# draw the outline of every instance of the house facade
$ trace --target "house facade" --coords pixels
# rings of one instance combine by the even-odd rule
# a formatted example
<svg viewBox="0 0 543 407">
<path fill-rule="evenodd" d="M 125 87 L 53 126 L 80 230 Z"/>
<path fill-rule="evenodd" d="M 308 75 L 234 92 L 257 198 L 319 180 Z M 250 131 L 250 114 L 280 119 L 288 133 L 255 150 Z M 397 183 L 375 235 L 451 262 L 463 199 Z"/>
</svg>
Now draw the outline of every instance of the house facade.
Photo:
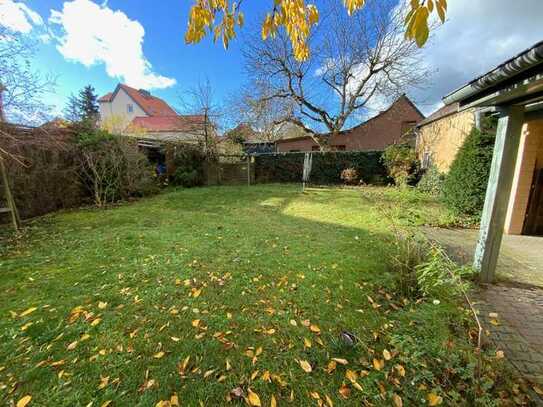
<svg viewBox="0 0 543 407">
<path fill-rule="evenodd" d="M 383 150 L 390 145 L 397 143 L 412 131 L 419 122 L 425 117 L 407 96 L 402 95 L 386 110 L 376 116 L 361 124 L 331 137 L 330 146 L 332 150 L 341 151 L 360 151 Z M 309 135 L 276 141 L 278 152 L 298 152 L 319 151 L 319 146 Z"/>
<path fill-rule="evenodd" d="M 215 137 L 215 130 L 209 125 L 206 132 L 206 121 L 203 115 L 180 115 L 163 100 L 142 89 L 136 89 L 123 84 L 118 84 L 114 91 L 103 96 L 98 99 L 100 114 L 100 125 L 113 133 L 137 137 L 141 144 L 153 145 L 162 142 L 188 142 L 192 143 L 205 142 L 205 136 Z"/>
</svg>

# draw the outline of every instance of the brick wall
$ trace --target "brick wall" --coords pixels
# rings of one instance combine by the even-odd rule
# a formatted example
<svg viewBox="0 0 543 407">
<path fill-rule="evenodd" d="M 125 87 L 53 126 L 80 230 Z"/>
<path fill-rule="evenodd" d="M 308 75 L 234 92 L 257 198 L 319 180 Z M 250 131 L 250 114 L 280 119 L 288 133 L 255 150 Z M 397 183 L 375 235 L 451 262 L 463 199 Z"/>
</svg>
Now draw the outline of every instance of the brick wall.
<svg viewBox="0 0 543 407">
<path fill-rule="evenodd" d="M 397 142 L 417 123 L 421 121 L 424 117 L 406 96 L 402 96 L 395 102 L 388 109 L 377 116 L 351 129 L 344 131 L 333 137 L 330 143 L 332 150 L 349 151 L 360 151 L 383 150 L 388 146 Z M 281 140 L 277 142 L 277 152 L 285 152 L 299 151 L 306 152 L 318 148 L 318 145 L 309 137 L 302 137 L 293 139 Z"/>
</svg>

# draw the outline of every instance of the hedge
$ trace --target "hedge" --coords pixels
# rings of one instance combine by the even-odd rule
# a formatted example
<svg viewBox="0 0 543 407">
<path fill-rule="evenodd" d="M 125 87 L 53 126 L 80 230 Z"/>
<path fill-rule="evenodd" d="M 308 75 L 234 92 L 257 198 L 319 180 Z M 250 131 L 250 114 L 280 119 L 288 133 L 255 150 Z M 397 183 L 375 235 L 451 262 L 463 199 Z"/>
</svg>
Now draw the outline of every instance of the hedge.
<svg viewBox="0 0 543 407">
<path fill-rule="evenodd" d="M 389 182 L 386 169 L 382 164 L 382 151 L 364 151 L 360 152 L 313 152 L 312 168 L 309 182 L 316 184 L 338 184 L 343 183 L 340 177 L 343 170 L 349 168 L 355 168 L 362 181 L 369 184 L 384 184 Z M 261 155 L 255 157 L 255 166 L 256 182 L 301 182 L 302 177 L 304 157 L 305 153 L 275 153 L 277 154 Z"/>
<path fill-rule="evenodd" d="M 484 203 L 486 191 L 492 159 L 495 139 L 495 135 L 492 129 L 484 129 L 483 133 L 474 127 L 458 152 L 443 185 L 443 199 L 446 205 L 456 214 L 469 216 L 475 219 L 480 218 Z"/>
</svg>

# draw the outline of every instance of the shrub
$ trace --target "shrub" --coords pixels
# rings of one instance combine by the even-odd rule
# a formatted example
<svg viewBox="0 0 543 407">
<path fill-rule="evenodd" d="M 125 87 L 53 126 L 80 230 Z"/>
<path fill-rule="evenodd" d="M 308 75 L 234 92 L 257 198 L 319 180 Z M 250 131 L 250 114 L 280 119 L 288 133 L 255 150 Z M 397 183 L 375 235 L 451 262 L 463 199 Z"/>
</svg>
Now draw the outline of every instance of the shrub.
<svg viewBox="0 0 543 407">
<path fill-rule="evenodd" d="M 414 148 L 413 148 L 406 144 L 393 144 L 386 148 L 382 157 L 383 162 L 388 171 L 389 176 L 394 179 L 395 184 L 399 186 L 414 185 L 418 179 L 419 169 L 419 165 Z"/>
<path fill-rule="evenodd" d="M 173 185 L 188 187 L 191 187 L 203 185 L 205 180 L 204 173 L 204 165 L 206 162 L 206 155 L 202 150 L 196 146 L 188 145 L 182 145 L 180 146 L 175 146 L 173 152 L 173 158 L 168 166 L 171 166 L 170 179 Z"/>
<path fill-rule="evenodd" d="M 83 183 L 96 205 L 100 207 L 113 202 L 135 196 L 141 196 L 152 192 L 154 183 L 152 177 L 153 171 L 144 154 L 139 151 L 135 141 L 123 136 L 114 136 L 102 130 L 88 130 L 78 134 L 78 144 L 80 148 L 80 164 L 79 173 Z"/>
<path fill-rule="evenodd" d="M 420 179 L 417 185 L 418 190 L 424 193 L 431 194 L 429 195 L 437 196 L 441 194 L 443 189 L 443 185 L 445 180 L 445 175 L 439 172 L 439 170 L 435 166 L 431 166 L 425 170 Z"/>
<path fill-rule="evenodd" d="M 452 164 L 443 186 L 443 199 L 446 205 L 457 215 L 465 215 L 479 219 L 483 208 L 491 163 L 492 159 L 495 136 L 490 123 L 482 132 L 474 128 L 468 136 L 462 146 L 459 150 L 455 159 Z"/>
<path fill-rule="evenodd" d="M 350 185 L 356 185 L 359 181 L 359 175 L 356 169 L 352 168 L 347 168 L 341 172 L 341 174 L 340 178 L 343 180 L 345 184 Z"/>
</svg>

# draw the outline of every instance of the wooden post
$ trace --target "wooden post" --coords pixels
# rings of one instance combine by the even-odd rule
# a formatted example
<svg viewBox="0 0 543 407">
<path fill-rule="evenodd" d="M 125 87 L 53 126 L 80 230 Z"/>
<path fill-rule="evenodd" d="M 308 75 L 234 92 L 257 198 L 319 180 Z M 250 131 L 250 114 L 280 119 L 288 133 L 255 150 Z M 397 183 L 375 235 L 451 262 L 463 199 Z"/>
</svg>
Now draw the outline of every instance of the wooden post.
<svg viewBox="0 0 543 407">
<path fill-rule="evenodd" d="M 12 219 L 12 223 L 15 230 L 18 230 L 21 222 L 16 206 L 15 202 L 12 196 L 6 169 L 4 165 L 3 157 L 0 157 L 0 172 L 2 177 L 2 181 L 4 189 L 5 198 L 9 209 L 10 209 L 10 214 Z"/>
<path fill-rule="evenodd" d="M 498 124 L 492 162 L 481 221 L 479 238 L 475 252 L 473 267 L 480 273 L 480 280 L 485 283 L 491 283 L 495 277 L 495 271 L 503 234 L 507 209 L 511 191 L 516 159 L 519 146 L 524 114 L 524 108 L 519 106 L 510 106 L 501 109 Z"/>
<path fill-rule="evenodd" d="M 247 157 L 247 185 L 250 186 L 251 184 L 251 179 L 250 181 L 251 173 L 251 157 L 249 154 Z"/>
</svg>

